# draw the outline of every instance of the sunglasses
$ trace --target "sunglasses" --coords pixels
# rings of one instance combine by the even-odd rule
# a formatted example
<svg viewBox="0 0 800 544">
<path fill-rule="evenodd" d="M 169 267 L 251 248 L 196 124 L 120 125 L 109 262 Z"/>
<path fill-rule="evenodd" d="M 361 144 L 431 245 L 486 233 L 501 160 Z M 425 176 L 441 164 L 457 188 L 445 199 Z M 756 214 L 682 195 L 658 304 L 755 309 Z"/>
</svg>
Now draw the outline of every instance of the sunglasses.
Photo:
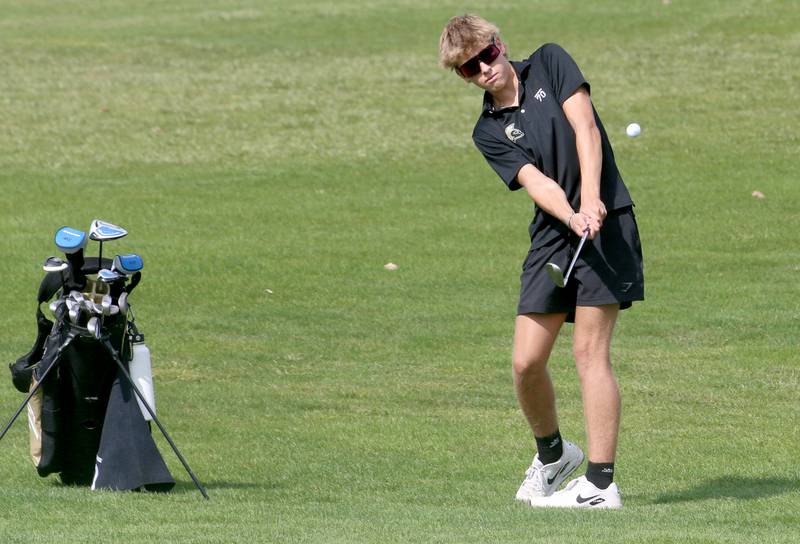
<svg viewBox="0 0 800 544">
<path fill-rule="evenodd" d="M 457 67 L 456 70 L 462 77 L 467 78 L 472 77 L 481 72 L 480 63 L 481 62 L 488 65 L 494 62 L 500 54 L 501 52 L 500 48 L 496 45 L 493 38 L 491 45 L 490 44 L 476 55 Z"/>
</svg>

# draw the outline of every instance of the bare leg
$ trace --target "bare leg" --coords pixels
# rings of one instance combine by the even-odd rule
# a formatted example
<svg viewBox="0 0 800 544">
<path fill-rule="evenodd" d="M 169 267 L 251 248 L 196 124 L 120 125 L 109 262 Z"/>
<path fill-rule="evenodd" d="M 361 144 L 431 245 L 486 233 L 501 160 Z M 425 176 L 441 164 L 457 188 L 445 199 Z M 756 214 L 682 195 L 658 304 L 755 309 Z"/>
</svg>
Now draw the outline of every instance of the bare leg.
<svg viewBox="0 0 800 544">
<path fill-rule="evenodd" d="M 534 435 L 540 437 L 551 435 L 558 429 L 553 385 L 546 367 L 554 342 L 567 314 L 528 314 L 516 317 L 512 362 L 514 384 L 519 403 Z"/>
<path fill-rule="evenodd" d="M 577 306 L 573 340 L 573 351 L 581 385 L 588 442 L 589 460 L 596 463 L 612 463 L 615 459 L 619 427 L 621 402 L 618 386 L 611 367 L 610 354 L 610 343 L 619 310 L 619 305 L 594 306 Z"/>
</svg>

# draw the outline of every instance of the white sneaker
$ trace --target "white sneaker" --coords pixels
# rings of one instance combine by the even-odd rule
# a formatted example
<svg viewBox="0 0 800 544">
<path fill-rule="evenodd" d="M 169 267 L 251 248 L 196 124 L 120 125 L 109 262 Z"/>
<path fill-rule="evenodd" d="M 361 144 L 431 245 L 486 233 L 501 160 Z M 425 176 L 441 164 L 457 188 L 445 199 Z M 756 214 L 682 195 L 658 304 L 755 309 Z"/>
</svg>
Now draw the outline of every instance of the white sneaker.
<svg viewBox="0 0 800 544">
<path fill-rule="evenodd" d="M 529 502 L 534 498 L 547 497 L 553 494 L 572 472 L 580 466 L 584 458 L 584 454 L 580 448 L 567 440 L 563 440 L 563 452 L 561 457 L 558 461 L 545 465 L 541 463 L 537 452 L 531 465 L 526 471 L 526 476 L 516 494 L 516 501 Z"/>
<path fill-rule="evenodd" d="M 569 482 L 564 489 L 548 497 L 532 497 L 530 501 L 531 506 L 538 507 L 573 508 L 591 508 L 618 509 L 622 508 L 621 497 L 617 485 L 613 482 L 607 489 L 601 490 L 587 480 L 584 475 Z"/>
</svg>

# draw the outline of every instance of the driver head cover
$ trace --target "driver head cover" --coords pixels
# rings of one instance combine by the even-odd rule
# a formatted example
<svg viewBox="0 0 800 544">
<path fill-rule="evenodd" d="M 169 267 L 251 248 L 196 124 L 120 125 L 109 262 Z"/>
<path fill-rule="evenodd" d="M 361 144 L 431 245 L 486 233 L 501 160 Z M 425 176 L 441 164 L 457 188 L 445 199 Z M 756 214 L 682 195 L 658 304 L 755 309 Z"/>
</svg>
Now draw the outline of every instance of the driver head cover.
<svg viewBox="0 0 800 544">
<path fill-rule="evenodd" d="M 128 234 L 124 228 L 118 226 L 98 219 L 92 220 L 90 231 L 90 237 L 92 240 L 99 241 L 113 240 L 121 238 Z"/>
<path fill-rule="evenodd" d="M 74 253 L 86 246 L 87 240 L 85 232 L 69 227 L 63 227 L 58 229 L 55 235 L 55 245 L 62 251 L 66 253 Z"/>
</svg>

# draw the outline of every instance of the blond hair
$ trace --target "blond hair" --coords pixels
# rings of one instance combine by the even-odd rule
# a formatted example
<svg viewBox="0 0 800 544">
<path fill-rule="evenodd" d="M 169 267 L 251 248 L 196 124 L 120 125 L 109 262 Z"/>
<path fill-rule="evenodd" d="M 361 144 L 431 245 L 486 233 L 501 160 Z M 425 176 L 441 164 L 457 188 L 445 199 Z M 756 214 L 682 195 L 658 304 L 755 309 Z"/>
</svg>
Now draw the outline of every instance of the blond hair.
<svg viewBox="0 0 800 544">
<path fill-rule="evenodd" d="M 443 68 L 452 69 L 457 67 L 464 55 L 480 46 L 484 46 L 492 41 L 494 37 L 499 37 L 499 30 L 497 26 L 476 15 L 470 14 L 452 17 L 448 22 L 440 36 L 439 47 L 439 63 Z"/>
</svg>

